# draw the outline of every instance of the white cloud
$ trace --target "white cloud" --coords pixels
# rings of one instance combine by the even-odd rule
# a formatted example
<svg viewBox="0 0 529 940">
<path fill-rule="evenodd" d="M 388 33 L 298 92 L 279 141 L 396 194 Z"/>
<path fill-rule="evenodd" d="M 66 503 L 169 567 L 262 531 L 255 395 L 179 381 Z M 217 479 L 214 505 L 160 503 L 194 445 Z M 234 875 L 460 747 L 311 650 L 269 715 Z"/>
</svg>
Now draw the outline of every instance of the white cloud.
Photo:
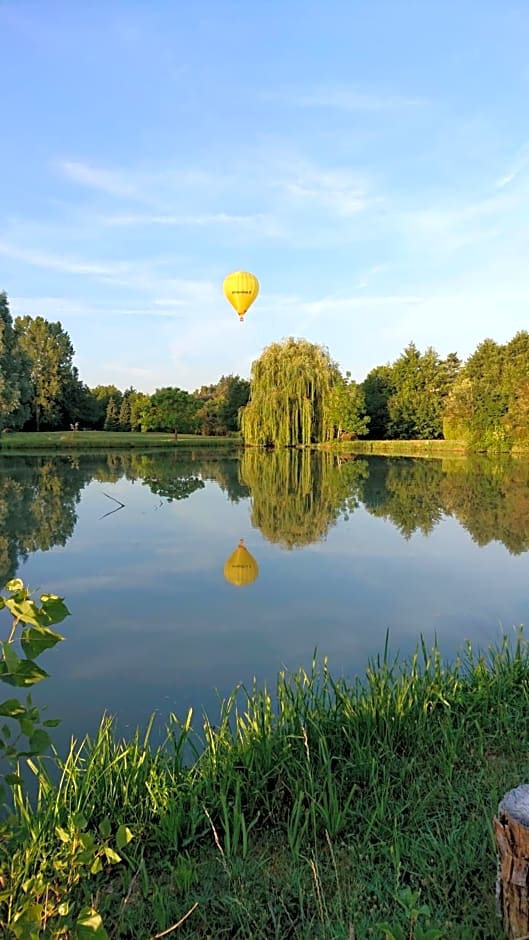
<svg viewBox="0 0 529 940">
<path fill-rule="evenodd" d="M 20 248 L 0 239 L 0 254 L 17 261 L 21 261 L 32 266 L 52 270 L 57 270 L 66 273 L 92 275 L 106 279 L 125 275 L 129 269 L 128 263 L 122 262 L 92 262 L 74 259 L 61 255 L 57 255 L 30 249 Z"/>
<path fill-rule="evenodd" d="M 143 200 L 143 195 L 138 189 L 138 185 L 126 172 L 119 170 L 111 170 L 86 164 L 81 162 L 64 160 L 58 162 L 58 168 L 66 177 L 83 186 L 101 191 L 115 196 Z"/>
<path fill-rule="evenodd" d="M 519 149 L 515 155 L 510 167 L 506 173 L 496 181 L 497 188 L 501 189 L 515 181 L 520 174 L 529 166 L 529 141 L 526 141 Z"/>
<path fill-rule="evenodd" d="M 368 92 L 364 92 L 347 85 L 330 85 L 317 88 L 307 93 L 301 93 L 293 96 L 289 99 L 293 105 L 302 108 L 312 108 L 331 109 L 361 112 L 373 112 L 393 110 L 417 106 L 423 103 L 421 99 L 404 97 L 392 94 L 380 94 Z"/>
<path fill-rule="evenodd" d="M 321 169 L 307 165 L 302 165 L 295 173 L 287 176 L 277 184 L 289 196 L 292 204 L 296 207 L 312 206 L 316 208 L 324 209 L 342 217 L 352 216 L 364 210 L 368 204 L 365 184 L 354 173 L 344 170 Z"/>
</svg>

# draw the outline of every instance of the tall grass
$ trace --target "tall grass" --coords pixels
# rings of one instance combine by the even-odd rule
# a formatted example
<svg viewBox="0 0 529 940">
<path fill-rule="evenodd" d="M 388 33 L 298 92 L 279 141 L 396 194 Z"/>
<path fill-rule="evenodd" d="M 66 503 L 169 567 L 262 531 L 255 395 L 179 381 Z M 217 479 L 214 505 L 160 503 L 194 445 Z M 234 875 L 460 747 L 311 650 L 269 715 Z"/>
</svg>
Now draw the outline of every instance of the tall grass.
<svg viewBox="0 0 529 940">
<path fill-rule="evenodd" d="M 430 909 L 432 920 L 450 940 L 501 937 L 494 907 L 495 858 L 491 822 L 504 791 L 529 778 L 529 648 L 522 637 L 481 654 L 469 647 L 455 664 L 444 663 L 438 650 L 421 644 L 409 660 L 391 659 L 388 649 L 369 665 L 365 676 L 351 681 L 331 677 L 325 661 L 307 671 L 279 674 L 276 689 L 238 687 L 223 705 L 217 725 L 204 718 L 200 732 L 194 731 L 191 712 L 182 720 L 171 716 L 164 745 L 154 747 L 149 740 L 151 728 L 127 741 L 116 740 L 111 719 L 104 719 L 95 738 L 73 746 L 65 760 L 58 757 L 59 777 L 54 783 L 42 765 L 31 764 L 39 784 L 36 802 L 19 796 L 3 851 L 8 863 L 9 900 L 4 902 L 4 923 L 16 910 L 30 877 L 41 871 L 48 895 L 80 905 L 94 899 L 113 938 L 148 937 L 167 929 L 197 904 L 178 930 L 178 937 L 253 938 L 364 938 L 385 936 L 375 925 L 385 920 L 408 928 L 400 897 L 403 888 L 418 893 Z M 122 853 L 124 864 L 75 880 L 53 867 L 60 847 L 57 832 L 82 817 L 92 832 L 127 825 L 135 836 Z"/>
</svg>

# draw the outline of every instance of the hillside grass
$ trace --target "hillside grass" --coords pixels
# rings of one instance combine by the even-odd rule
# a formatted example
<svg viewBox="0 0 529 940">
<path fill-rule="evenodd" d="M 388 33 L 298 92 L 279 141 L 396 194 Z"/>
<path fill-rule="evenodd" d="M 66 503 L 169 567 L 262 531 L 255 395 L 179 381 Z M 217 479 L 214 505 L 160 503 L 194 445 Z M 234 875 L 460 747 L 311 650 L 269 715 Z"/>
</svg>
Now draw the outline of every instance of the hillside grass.
<svg viewBox="0 0 529 940">
<path fill-rule="evenodd" d="M 508 789 L 529 779 L 529 649 L 522 637 L 481 654 L 470 648 L 453 664 L 443 663 L 438 650 L 421 646 L 403 663 L 386 653 L 370 664 L 364 678 L 333 680 L 324 661 L 307 672 L 280 673 L 275 689 L 239 687 L 223 704 L 219 720 L 203 719 L 195 732 L 191 713 L 181 721 L 172 715 L 164 745 L 152 746 L 148 731 L 129 740 L 117 740 L 111 720 L 105 717 L 95 738 L 75 745 L 52 773 L 32 762 L 39 789 L 36 802 L 20 796 L 1 843 L 0 918 L 6 930 L 29 903 L 38 922 L 34 936 L 61 937 L 62 912 L 95 905 L 112 939 L 161 937 L 178 923 L 177 938 L 343 940 L 398 937 L 445 937 L 449 940 L 493 940 L 502 936 L 495 910 L 496 864 L 492 825 L 498 802 Z M 92 839 L 113 848 L 91 874 L 80 858 Z M 429 909 L 418 916 L 418 927 L 437 926 L 438 933 L 418 934 L 406 909 L 413 896 Z M 112 841 L 119 827 L 127 826 L 134 838 L 124 847 Z M 119 850 L 121 864 L 113 864 L 112 852 Z"/>
<path fill-rule="evenodd" d="M 239 443 L 237 435 L 222 437 L 180 434 L 176 440 L 173 433 L 151 432 L 76 431 L 46 431 L 44 432 L 13 432 L 0 435 L 0 453 L 15 450 L 33 451 L 38 450 L 89 450 L 98 448 L 104 450 L 160 448 L 169 448 L 183 446 L 189 447 L 233 445 Z"/>
</svg>

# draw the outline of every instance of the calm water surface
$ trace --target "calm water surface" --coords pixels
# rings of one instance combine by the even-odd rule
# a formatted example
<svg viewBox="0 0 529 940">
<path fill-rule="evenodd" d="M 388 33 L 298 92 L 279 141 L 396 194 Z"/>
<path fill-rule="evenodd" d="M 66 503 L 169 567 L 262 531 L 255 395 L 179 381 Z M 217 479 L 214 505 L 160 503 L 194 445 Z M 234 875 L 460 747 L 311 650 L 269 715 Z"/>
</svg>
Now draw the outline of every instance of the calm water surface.
<svg viewBox="0 0 529 940">
<path fill-rule="evenodd" d="M 454 656 L 467 639 L 484 646 L 529 620 L 529 463 L 521 461 L 487 462 L 368 458 L 347 459 L 299 452 L 266 453 L 250 451 L 231 457 L 198 451 L 186 452 L 0 458 L 0 572 L 3 582 L 17 573 L 34 589 L 63 594 L 73 615 L 60 627 L 67 640 L 40 660 L 53 676 L 34 691 L 34 699 L 49 706 L 49 717 L 62 716 L 57 743 L 94 730 L 104 710 L 117 715 L 121 732 L 145 723 L 152 711 L 185 713 L 189 706 L 215 714 L 219 694 L 226 694 L 239 682 L 274 680 L 278 668 L 309 665 L 315 648 L 329 659 L 332 672 L 350 676 L 364 671 L 367 660 L 382 650 L 388 628 L 393 651 L 410 652 L 421 633 L 430 641 L 436 636 L 445 655 Z M 254 582 L 236 587 L 225 578 L 224 565 L 242 537 L 260 569 Z"/>
</svg>

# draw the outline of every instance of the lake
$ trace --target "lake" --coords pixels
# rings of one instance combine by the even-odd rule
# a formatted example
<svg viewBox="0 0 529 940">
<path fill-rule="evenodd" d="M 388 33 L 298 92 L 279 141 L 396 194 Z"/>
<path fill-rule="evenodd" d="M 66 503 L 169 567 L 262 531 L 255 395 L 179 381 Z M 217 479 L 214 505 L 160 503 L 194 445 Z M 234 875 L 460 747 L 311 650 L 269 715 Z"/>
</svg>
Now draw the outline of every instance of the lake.
<svg viewBox="0 0 529 940">
<path fill-rule="evenodd" d="M 421 633 L 429 644 L 437 636 L 443 654 L 451 658 L 469 641 L 483 647 L 527 622 L 529 610 L 529 463 L 521 460 L 445 460 L 338 456 L 304 451 L 183 450 L 49 456 L 8 455 L 0 458 L 0 572 L 3 582 L 18 574 L 34 591 L 64 595 L 72 615 L 58 628 L 67 639 L 39 660 L 52 677 L 33 689 L 35 701 L 48 705 L 48 716 L 64 719 L 54 735 L 61 749 L 71 734 L 92 733 L 104 711 L 118 716 L 118 730 L 124 734 L 145 723 L 152 712 L 186 714 L 188 706 L 215 716 L 219 696 L 228 694 L 238 682 L 274 681 L 278 669 L 310 665 L 315 650 L 328 658 L 332 674 L 350 676 L 364 671 L 368 659 L 381 652 L 389 629 L 391 651 L 411 652 Z M 226 569 L 225 565 L 241 538 L 258 567 Z"/>
</svg>

